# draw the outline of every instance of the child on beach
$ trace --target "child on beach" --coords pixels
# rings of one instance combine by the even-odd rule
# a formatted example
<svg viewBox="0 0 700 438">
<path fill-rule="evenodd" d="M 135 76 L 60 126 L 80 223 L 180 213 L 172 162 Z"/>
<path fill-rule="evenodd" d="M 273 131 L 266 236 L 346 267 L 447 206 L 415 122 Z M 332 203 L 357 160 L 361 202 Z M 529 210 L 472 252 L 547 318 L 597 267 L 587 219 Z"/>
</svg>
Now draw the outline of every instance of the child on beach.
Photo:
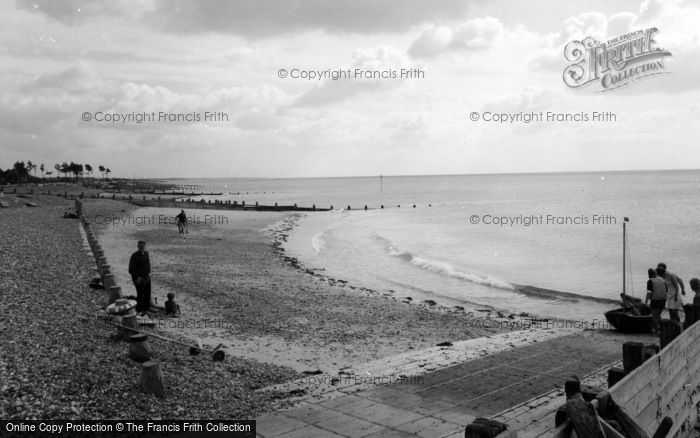
<svg viewBox="0 0 700 438">
<path fill-rule="evenodd" d="M 175 294 L 171 292 L 166 295 L 168 299 L 165 303 L 165 311 L 166 315 L 178 316 L 180 313 L 180 308 L 178 304 L 174 301 Z"/>
<path fill-rule="evenodd" d="M 693 301 L 693 305 L 696 306 L 700 306 L 700 279 L 696 278 L 692 278 L 690 281 L 690 285 L 691 289 L 695 292 L 695 295 Z"/>
</svg>

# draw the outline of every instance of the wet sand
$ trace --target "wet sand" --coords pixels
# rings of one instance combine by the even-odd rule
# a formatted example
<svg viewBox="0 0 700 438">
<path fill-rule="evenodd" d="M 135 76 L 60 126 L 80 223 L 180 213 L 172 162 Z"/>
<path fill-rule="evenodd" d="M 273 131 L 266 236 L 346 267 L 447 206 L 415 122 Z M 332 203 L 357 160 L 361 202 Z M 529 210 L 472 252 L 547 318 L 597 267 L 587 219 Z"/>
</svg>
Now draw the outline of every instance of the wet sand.
<svg viewBox="0 0 700 438">
<path fill-rule="evenodd" d="M 496 328 L 484 328 L 484 318 L 498 318 L 498 313 L 483 307 L 465 308 L 447 308 L 426 303 L 410 303 L 387 292 L 357 288 L 340 279 L 327 278 L 321 273 L 308 271 L 296 260 L 285 255 L 280 245 L 298 217 L 296 213 L 186 210 L 191 223 L 186 238 L 180 237 L 172 220 L 179 211 L 175 209 L 139 208 L 130 212 L 126 222 L 97 226 L 100 240 L 125 295 L 135 294 L 127 270 L 129 256 L 135 249 L 137 240 L 147 240 L 152 268 L 153 297 L 162 305 L 168 292 L 174 292 L 182 310 L 180 318 L 158 318 L 156 327 L 194 339 L 198 338 L 210 346 L 223 344 L 227 354 L 290 367 L 298 371 L 333 373 L 369 361 L 413 351 L 428 349 L 442 343 L 470 339 L 504 331 Z"/>
</svg>

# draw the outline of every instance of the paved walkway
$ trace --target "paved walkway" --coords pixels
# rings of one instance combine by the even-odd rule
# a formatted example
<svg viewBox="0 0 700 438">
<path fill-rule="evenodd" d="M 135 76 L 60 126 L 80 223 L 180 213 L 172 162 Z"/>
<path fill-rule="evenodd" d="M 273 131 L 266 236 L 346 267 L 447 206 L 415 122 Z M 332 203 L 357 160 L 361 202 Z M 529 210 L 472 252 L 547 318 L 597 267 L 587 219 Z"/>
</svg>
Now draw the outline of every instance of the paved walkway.
<svg viewBox="0 0 700 438">
<path fill-rule="evenodd" d="M 620 360 L 622 352 L 621 342 L 633 339 L 597 332 L 577 332 L 500 352 L 427 373 L 404 384 L 396 383 L 362 389 L 352 393 L 340 392 L 333 398 L 325 400 L 308 400 L 294 409 L 266 415 L 257 419 L 257 432 L 259 437 L 267 438 L 360 437 L 462 437 L 465 426 L 478 417 L 492 417 L 507 420 L 515 430 L 533 426 L 526 419 L 537 419 L 540 433 L 543 419 L 553 422 L 551 415 L 561 404 L 561 389 L 566 378 L 572 375 L 585 376 L 590 375 L 599 382 L 610 364 Z M 526 436 L 536 436 L 534 429 Z M 653 342 L 650 336 L 646 343 Z"/>
</svg>

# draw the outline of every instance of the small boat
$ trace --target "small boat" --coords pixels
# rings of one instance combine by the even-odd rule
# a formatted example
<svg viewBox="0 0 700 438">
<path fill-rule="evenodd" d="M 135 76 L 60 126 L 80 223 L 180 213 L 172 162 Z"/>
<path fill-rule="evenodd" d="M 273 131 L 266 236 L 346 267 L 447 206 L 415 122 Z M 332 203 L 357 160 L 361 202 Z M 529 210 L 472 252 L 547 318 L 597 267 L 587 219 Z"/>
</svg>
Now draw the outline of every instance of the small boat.
<svg viewBox="0 0 700 438">
<path fill-rule="evenodd" d="M 651 332 L 652 326 L 652 319 L 650 307 L 637 298 L 627 295 L 626 290 L 626 267 L 627 253 L 626 230 L 626 225 L 629 220 L 626 216 L 623 222 L 623 290 L 621 294 L 621 307 L 606 312 L 605 316 L 608 322 L 616 329 L 624 333 L 647 333 Z"/>
</svg>

